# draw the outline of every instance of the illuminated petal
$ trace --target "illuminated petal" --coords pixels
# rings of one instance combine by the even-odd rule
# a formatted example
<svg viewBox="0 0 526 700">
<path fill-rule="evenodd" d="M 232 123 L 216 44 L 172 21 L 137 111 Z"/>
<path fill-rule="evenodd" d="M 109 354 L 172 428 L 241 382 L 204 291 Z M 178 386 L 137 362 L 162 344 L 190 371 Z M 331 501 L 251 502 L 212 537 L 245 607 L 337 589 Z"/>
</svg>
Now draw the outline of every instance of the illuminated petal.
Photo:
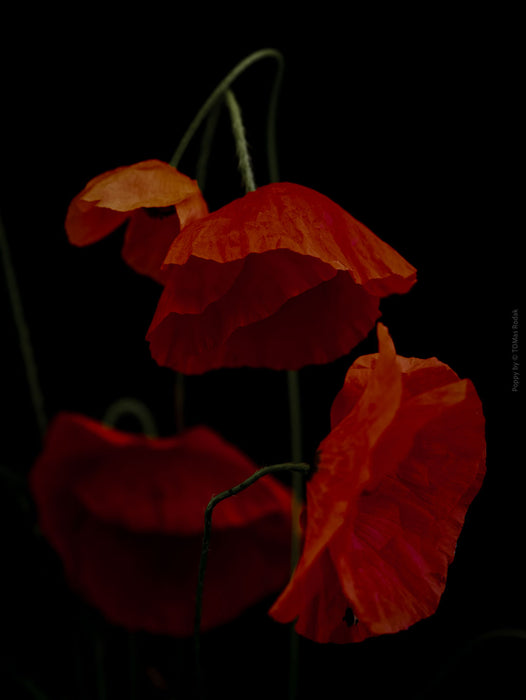
<svg viewBox="0 0 526 700">
<path fill-rule="evenodd" d="M 350 351 L 372 328 L 377 318 L 380 298 L 388 294 L 407 292 L 416 280 L 415 270 L 400 255 L 328 198 L 307 188 L 287 183 L 278 183 L 263 187 L 188 225 L 175 239 L 165 259 L 166 285 L 147 336 L 152 355 L 157 362 L 184 373 L 200 373 L 219 367 L 251 366 L 278 369 L 296 369 L 307 364 L 328 362 Z"/>
<path fill-rule="evenodd" d="M 185 225 L 208 213 L 208 209 L 196 182 L 168 164 L 157 160 L 149 160 L 128 166 L 123 166 L 94 177 L 71 202 L 66 217 L 65 228 L 70 242 L 79 246 L 89 245 L 105 237 L 125 222 L 129 222 L 123 249 L 123 257 L 132 268 L 161 282 L 165 280 L 160 269 L 171 243 Z"/>
</svg>

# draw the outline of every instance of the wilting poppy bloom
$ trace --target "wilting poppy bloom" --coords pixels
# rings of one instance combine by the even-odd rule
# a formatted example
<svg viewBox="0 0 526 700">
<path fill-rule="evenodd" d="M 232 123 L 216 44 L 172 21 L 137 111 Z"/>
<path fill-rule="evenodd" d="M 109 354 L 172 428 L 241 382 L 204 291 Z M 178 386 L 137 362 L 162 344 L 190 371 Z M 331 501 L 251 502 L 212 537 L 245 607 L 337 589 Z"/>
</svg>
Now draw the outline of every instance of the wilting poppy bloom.
<svg viewBox="0 0 526 700">
<path fill-rule="evenodd" d="M 291 581 L 269 612 L 280 623 L 297 619 L 295 630 L 314 641 L 344 643 L 402 630 L 435 612 L 445 586 L 446 576 L 469 505 L 480 488 L 485 470 L 484 419 L 480 401 L 470 380 L 460 380 L 451 368 L 434 358 L 424 360 L 397 356 L 385 326 L 378 325 L 379 353 L 359 358 L 351 367 L 331 412 L 331 433 L 320 443 L 318 468 L 307 486 L 306 527 L 303 552 Z"/>
<path fill-rule="evenodd" d="M 160 364 L 187 374 L 198 374 L 214 368 L 245 366 L 295 370 L 305 365 L 325 363 L 345 354 L 369 333 L 379 315 L 379 300 L 387 295 L 407 292 L 416 280 L 416 270 L 388 245 L 327 197 L 306 187 L 288 183 L 276 183 L 264 186 L 188 225 L 174 241 L 165 260 L 166 284 L 147 335 L 153 358 Z"/>
<path fill-rule="evenodd" d="M 122 253 L 124 259 L 135 270 L 163 283 L 162 263 L 173 240 L 187 223 L 208 213 L 208 209 L 196 182 L 168 164 L 158 160 L 147 160 L 133 165 L 120 167 L 93 178 L 71 202 L 66 217 L 65 227 L 70 243 L 84 247 L 101 239 L 128 221 Z"/>
<path fill-rule="evenodd" d="M 192 633 L 198 570 L 205 509 L 211 497 L 247 479 L 256 469 L 250 459 L 209 429 L 197 426 L 175 437 L 154 439 L 118 431 L 79 414 L 60 413 L 50 427 L 45 446 L 32 471 L 30 481 L 43 534 L 60 555 L 69 584 L 113 623 L 124 627 L 183 637 Z M 290 576 L 290 497 L 287 489 L 269 475 L 235 497 L 227 499 L 215 508 L 203 603 L 203 630 L 230 621 L 251 605 L 283 587 Z"/>
</svg>

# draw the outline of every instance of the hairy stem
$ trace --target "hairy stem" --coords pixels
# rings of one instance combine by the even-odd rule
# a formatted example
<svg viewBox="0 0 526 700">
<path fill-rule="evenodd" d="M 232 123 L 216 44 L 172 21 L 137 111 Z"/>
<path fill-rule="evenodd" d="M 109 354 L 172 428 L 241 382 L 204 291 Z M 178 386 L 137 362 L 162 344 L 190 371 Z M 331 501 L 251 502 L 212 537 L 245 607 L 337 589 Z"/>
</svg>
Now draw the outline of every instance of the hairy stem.
<svg viewBox="0 0 526 700">
<path fill-rule="evenodd" d="M 205 512 L 204 527 L 199 567 L 194 624 L 194 641 L 196 666 L 200 693 L 202 698 L 203 688 L 202 681 L 200 633 L 201 625 L 203 592 L 208 553 L 210 540 L 213 510 L 220 502 L 243 491 L 265 475 L 285 471 L 301 472 L 306 473 L 311 469 L 307 463 L 293 463 L 289 462 L 261 468 L 243 482 L 213 497 L 208 504 Z"/>
<path fill-rule="evenodd" d="M 276 142 L 276 116 L 279 91 L 283 74 L 284 63 L 282 54 L 274 49 L 262 49 L 251 54 L 235 66 L 213 91 L 204 103 L 192 121 L 180 142 L 170 162 L 173 167 L 178 167 L 180 161 L 192 138 L 209 112 L 224 95 L 231 85 L 245 70 L 258 61 L 267 58 L 274 58 L 278 64 L 276 76 L 269 103 L 267 126 L 267 148 L 270 179 L 273 183 L 279 179 Z"/>
<path fill-rule="evenodd" d="M 239 168 L 242 178 L 244 187 L 246 192 L 254 191 L 256 187 L 247 144 L 246 136 L 239 105 L 232 91 L 229 89 L 226 93 L 226 102 L 229 110 L 238 159 Z"/>
</svg>

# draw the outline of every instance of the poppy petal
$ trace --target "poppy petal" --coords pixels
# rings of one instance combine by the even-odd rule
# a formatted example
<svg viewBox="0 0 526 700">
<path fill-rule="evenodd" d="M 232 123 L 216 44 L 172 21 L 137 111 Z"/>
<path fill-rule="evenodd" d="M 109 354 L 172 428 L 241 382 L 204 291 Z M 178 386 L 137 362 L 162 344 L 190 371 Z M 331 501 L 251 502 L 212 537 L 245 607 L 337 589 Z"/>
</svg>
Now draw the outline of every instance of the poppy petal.
<svg viewBox="0 0 526 700">
<path fill-rule="evenodd" d="M 208 206 L 199 191 L 178 203 L 161 209 L 141 208 L 132 212 L 126 231 L 121 255 L 128 265 L 137 272 L 149 276 L 164 285 L 167 280 L 167 274 L 162 268 L 167 253 L 174 240 L 184 226 L 208 213 Z"/>
<path fill-rule="evenodd" d="M 399 406 L 401 398 L 401 380 L 394 346 L 385 328 L 379 323 L 378 328 L 379 341 L 381 350 L 378 361 L 365 390 L 351 413 L 335 427 L 320 445 L 319 450 L 320 460 L 316 471 L 309 483 L 307 491 L 307 528 L 308 545 L 304 549 L 293 579 L 299 586 L 301 581 L 311 577 L 311 571 L 319 567 L 319 561 L 337 532 L 343 525 L 356 499 L 371 478 L 372 463 L 369 454 L 372 448 L 391 421 Z M 295 586 L 291 584 L 289 592 L 285 591 L 281 597 L 295 596 Z M 300 613 L 296 604 L 296 615 Z"/>
<path fill-rule="evenodd" d="M 245 257 L 250 254 L 260 254 L 270 250 L 287 250 L 323 261 L 337 270 L 348 270 L 356 283 L 364 286 L 368 292 L 380 296 L 393 293 L 405 293 L 414 283 L 417 271 L 393 249 L 329 198 L 309 188 L 291 183 L 272 183 L 247 194 L 194 223 L 174 243 L 166 259 L 166 264 L 184 264 L 191 255 L 218 262 L 227 262 Z"/>
<path fill-rule="evenodd" d="M 176 364 L 183 373 L 194 373 L 212 368 L 211 360 L 215 367 L 228 366 L 228 359 L 221 358 L 229 348 L 224 346 L 235 331 L 270 317 L 281 309 L 285 303 L 335 276 L 335 271 L 324 263 L 285 251 L 272 251 L 260 256 L 249 256 L 244 260 L 235 260 L 226 264 L 206 263 L 198 258 L 191 258 L 185 266 L 170 266 L 172 274 L 166 284 L 147 335 L 153 357 L 160 364 Z M 247 298 L 257 298 L 260 302 L 252 306 L 247 305 Z"/>
<path fill-rule="evenodd" d="M 201 536 L 169 536 L 156 533 L 132 533 L 120 527 L 92 518 L 86 518 L 75 532 L 75 551 L 70 554 L 67 571 L 69 581 L 89 602 L 102 611 L 108 620 L 127 629 L 187 638 L 193 631 Z M 246 527 L 215 531 L 215 512 L 204 590 L 201 629 L 205 631 L 235 619 L 246 609 L 279 590 L 287 581 L 290 564 L 290 547 L 282 516 L 278 514 L 269 515 Z"/>
<path fill-rule="evenodd" d="M 292 580 L 269 612 L 277 619 L 287 623 L 297 617 L 296 630 L 315 641 L 360 641 L 370 636 L 399 631 L 434 613 L 441 597 L 467 509 L 481 486 L 485 471 L 484 419 L 481 403 L 470 380 L 460 380 L 450 367 L 433 358 L 426 360 L 396 357 L 386 329 L 378 324 L 379 354 L 359 358 L 350 369 L 333 414 L 333 428 L 319 447 L 319 467 L 307 487 L 306 529 L 303 552 Z M 347 616 L 341 622 L 330 601 L 342 596 L 359 623 L 346 626 Z M 319 589 L 329 581 L 339 590 L 330 592 Z M 327 606 L 325 618 L 319 611 L 323 600 Z"/>
<path fill-rule="evenodd" d="M 171 438 L 149 438 L 116 430 L 81 415 L 64 413 L 57 415 L 49 428 L 44 449 L 34 466 L 29 479 L 38 510 L 40 529 L 60 555 L 70 584 L 115 623 L 128 628 L 181 636 L 193 633 L 193 612 L 205 509 L 211 497 L 251 477 L 256 468 L 249 458 L 207 428 L 197 427 Z M 211 543 L 203 607 L 203 630 L 233 619 L 250 605 L 279 589 L 288 580 L 290 561 L 290 491 L 270 475 L 234 497 L 221 502 L 214 511 Z"/>
<path fill-rule="evenodd" d="M 198 186 L 196 182 L 166 163 L 152 159 L 128 166 L 123 166 L 97 176 L 91 180 L 86 186 L 71 202 L 67 213 L 65 227 L 70 242 L 76 245 L 83 246 L 98 241 L 128 219 L 131 213 L 141 208 L 160 208 L 179 205 L 189 199 L 193 202 L 190 208 L 196 210 L 195 197 L 200 197 Z"/>
<path fill-rule="evenodd" d="M 125 234 L 122 250 L 122 257 L 131 268 L 140 274 L 144 274 L 163 284 L 165 277 L 161 268 L 167 251 L 180 230 L 180 222 L 178 214 L 174 208 L 172 213 L 154 220 L 147 209 L 139 209 L 131 213 Z"/>
<path fill-rule="evenodd" d="M 98 467 L 97 462 L 75 481 L 74 494 L 93 516 L 108 523 L 113 523 L 137 532 L 163 532 L 183 535 L 202 533 L 205 509 L 211 497 L 246 479 L 256 471 L 256 467 L 246 456 L 208 429 L 195 427 L 176 437 L 154 442 L 139 436 L 129 435 L 127 448 L 120 445 L 110 463 L 111 454 L 106 447 L 103 464 Z M 287 492 L 278 482 L 263 479 L 254 484 L 250 498 L 246 496 L 229 499 L 214 515 L 214 529 L 243 526 L 259 519 L 281 507 L 286 507 L 289 501 Z M 91 448 L 100 452 L 100 445 Z M 184 469 L 173 466 L 184 464 Z M 145 465 L 149 467 L 145 478 Z"/>
<path fill-rule="evenodd" d="M 348 352 L 370 331 L 379 315 L 379 299 L 387 294 L 407 292 L 417 279 L 415 269 L 390 247 L 330 199 L 308 188 L 288 183 L 273 183 L 257 190 L 188 225 L 175 239 L 166 257 L 163 268 L 168 280 L 147 336 L 153 358 L 160 364 L 187 374 L 196 374 L 220 367 L 250 366 L 277 369 L 297 369 L 308 364 L 329 362 Z"/>
<path fill-rule="evenodd" d="M 291 298 L 273 314 L 259 321 L 235 329 L 222 345 L 209 352 L 194 356 L 187 362 L 190 373 L 204 371 L 213 361 L 222 366 L 239 366 L 243 364 L 253 367 L 272 367 L 277 370 L 291 369 L 296 370 L 308 364 L 322 364 L 327 363 L 343 355 L 365 337 L 379 315 L 378 300 L 368 295 L 344 273 L 338 273 L 334 277 L 303 293 Z M 339 317 L 343 320 L 337 324 L 333 317 Z M 349 308 L 353 308 L 353 313 L 349 314 Z"/>
</svg>

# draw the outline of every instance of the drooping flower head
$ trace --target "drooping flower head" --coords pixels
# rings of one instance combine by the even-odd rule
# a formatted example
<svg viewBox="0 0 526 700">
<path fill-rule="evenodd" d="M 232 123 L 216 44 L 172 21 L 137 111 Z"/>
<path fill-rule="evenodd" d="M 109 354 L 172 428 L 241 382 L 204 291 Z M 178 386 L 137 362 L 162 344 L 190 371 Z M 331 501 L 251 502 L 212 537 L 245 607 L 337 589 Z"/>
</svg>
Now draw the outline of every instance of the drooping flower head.
<svg viewBox="0 0 526 700">
<path fill-rule="evenodd" d="M 116 625 L 182 637 L 192 634 L 197 580 L 205 509 L 211 497 L 245 480 L 257 469 L 250 459 L 209 429 L 197 426 L 175 437 L 153 439 L 112 429 L 82 415 L 61 413 L 51 425 L 44 448 L 31 471 L 30 482 L 38 510 L 40 529 L 61 557 L 69 584 Z M 203 606 L 202 629 L 207 629 L 233 619 L 250 606 L 279 589 L 288 581 L 290 564 L 290 493 L 280 482 L 268 476 L 240 494 L 221 503 L 214 513 Z"/>
<path fill-rule="evenodd" d="M 152 159 L 128 166 L 123 166 L 93 178 L 72 201 L 68 209 L 65 226 L 70 243 L 80 246 L 88 245 L 103 238 L 127 221 L 127 225 L 122 254 L 126 262 L 138 272 L 163 283 L 164 277 L 161 267 L 167 252 L 174 239 L 186 224 L 208 213 L 208 208 L 196 182 L 167 163 Z"/>
<path fill-rule="evenodd" d="M 303 186 L 287 183 L 277 183 L 264 186 L 188 225 L 174 241 L 165 260 L 166 283 L 147 336 L 153 358 L 160 364 L 187 374 L 198 374 L 214 368 L 247 366 L 295 370 L 305 365 L 328 362 L 347 353 L 369 333 L 379 315 L 379 299 L 391 294 L 407 292 L 416 280 L 416 270 L 388 245 L 327 197 Z"/>
<path fill-rule="evenodd" d="M 362 640 L 371 636 L 400 631 L 431 615 L 437 608 L 468 507 L 481 486 L 485 470 L 484 418 L 480 401 L 470 380 L 460 380 L 451 368 L 434 358 L 424 360 L 397 356 L 386 328 L 378 323 L 379 353 L 358 358 L 348 372 L 344 386 L 331 407 L 331 431 L 319 447 L 319 466 L 307 487 L 306 528 L 303 552 L 292 579 L 271 610 L 270 615 L 282 623 L 297 619 L 296 631 L 317 642 L 343 643 Z"/>
</svg>

